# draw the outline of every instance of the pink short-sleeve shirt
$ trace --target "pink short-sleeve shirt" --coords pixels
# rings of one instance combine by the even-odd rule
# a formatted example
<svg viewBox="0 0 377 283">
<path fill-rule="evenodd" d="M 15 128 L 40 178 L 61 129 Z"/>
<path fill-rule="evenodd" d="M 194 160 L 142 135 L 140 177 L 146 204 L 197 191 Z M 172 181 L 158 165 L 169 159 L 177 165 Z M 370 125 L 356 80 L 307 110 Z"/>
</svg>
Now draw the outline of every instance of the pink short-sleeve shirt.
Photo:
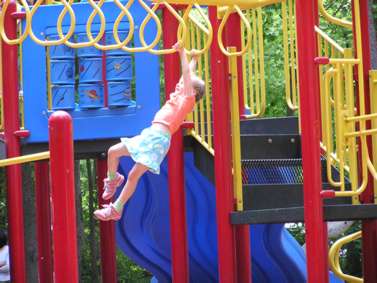
<svg viewBox="0 0 377 283">
<path fill-rule="evenodd" d="M 175 133 L 179 128 L 185 119 L 188 113 L 192 111 L 195 105 L 195 95 L 186 95 L 181 92 L 179 93 L 171 93 L 170 98 L 156 114 L 152 123 L 159 123 L 164 125 L 168 127 L 171 134 Z"/>
</svg>

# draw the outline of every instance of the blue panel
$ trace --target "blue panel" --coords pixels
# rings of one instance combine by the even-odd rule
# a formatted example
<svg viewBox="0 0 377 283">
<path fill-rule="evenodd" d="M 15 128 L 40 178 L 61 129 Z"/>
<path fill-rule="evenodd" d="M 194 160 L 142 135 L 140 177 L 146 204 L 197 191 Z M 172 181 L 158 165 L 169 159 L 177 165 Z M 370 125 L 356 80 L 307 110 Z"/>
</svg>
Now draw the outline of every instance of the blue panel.
<svg viewBox="0 0 377 283">
<path fill-rule="evenodd" d="M 90 109 L 76 105 L 75 109 L 69 110 L 72 101 L 68 99 L 62 108 L 66 108 L 73 118 L 74 134 L 74 140 L 113 138 L 124 136 L 133 136 L 149 125 L 155 113 L 160 108 L 159 57 L 148 53 L 137 53 L 133 56 L 135 65 L 134 69 L 135 75 L 136 101 L 129 101 L 129 80 L 130 72 L 122 73 L 122 80 L 128 76 L 124 86 L 116 85 L 117 88 L 123 87 L 126 98 L 122 100 L 116 95 L 110 99 L 111 104 L 118 107 Z M 32 135 L 25 141 L 29 143 L 38 142 L 44 142 L 48 140 L 48 118 L 51 112 L 47 111 L 47 93 L 46 48 L 36 44 L 28 37 L 23 44 L 23 87 L 25 111 L 25 127 Z M 34 34 L 41 39 L 45 39 L 45 36 L 52 37 L 57 34 L 56 29 L 57 19 L 63 8 L 60 4 L 40 7 L 34 16 L 32 22 Z M 55 85 L 72 84 L 72 79 L 67 71 L 67 64 L 72 56 L 70 49 L 65 47 L 55 48 L 50 48 L 50 53 L 53 57 L 54 67 L 61 72 L 54 75 L 53 79 Z M 85 33 L 85 24 L 93 9 L 86 3 L 78 3 L 73 5 L 77 23 L 74 37 L 71 41 L 79 41 L 77 35 Z M 118 16 L 121 10 L 113 4 L 109 2 L 103 4 L 102 10 L 106 16 L 106 29 L 107 33 L 112 31 L 114 21 Z M 147 13 L 138 3 L 134 3 L 130 9 L 133 16 L 136 28 L 134 38 L 134 46 L 140 46 L 137 29 Z M 156 33 L 156 28 L 154 23 L 149 23 L 145 31 L 146 42 L 152 42 Z M 120 37 L 123 38 L 125 33 L 128 29 L 127 16 L 120 26 Z M 100 56 L 101 52 L 92 51 L 83 49 L 78 55 Z M 94 37 L 99 27 L 99 18 L 97 15 L 92 27 Z M 125 51 L 108 52 L 108 56 L 122 56 L 124 61 Z M 67 30 L 69 22 L 68 14 L 63 21 L 63 32 Z M 100 89 L 96 95 L 89 91 L 85 93 L 94 99 L 101 96 Z M 113 71 L 111 81 L 116 81 L 117 79 Z M 112 60 L 116 64 L 115 60 L 123 60 L 117 58 Z M 111 36 L 106 38 L 111 41 Z M 64 94 L 60 93 L 60 99 Z M 90 105 L 89 101 L 84 105 Z M 128 56 L 126 62 L 130 61 Z"/>
</svg>

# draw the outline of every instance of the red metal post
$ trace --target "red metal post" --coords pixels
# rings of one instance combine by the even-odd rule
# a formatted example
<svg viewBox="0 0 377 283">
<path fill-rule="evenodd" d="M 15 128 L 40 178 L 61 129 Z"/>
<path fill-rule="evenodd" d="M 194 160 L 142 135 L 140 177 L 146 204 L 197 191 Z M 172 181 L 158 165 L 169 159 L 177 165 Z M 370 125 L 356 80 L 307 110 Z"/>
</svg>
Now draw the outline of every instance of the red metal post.
<svg viewBox="0 0 377 283">
<path fill-rule="evenodd" d="M 302 138 L 302 149 L 304 181 L 304 200 L 306 236 L 307 263 L 308 277 L 308 283 L 327 283 L 329 279 L 327 240 L 327 228 L 323 216 L 323 201 L 320 196 L 320 192 L 322 188 L 320 152 L 320 130 L 319 87 L 318 68 L 314 61 L 316 56 L 317 46 L 316 38 L 314 27 L 318 20 L 317 6 L 318 6 L 317 0 L 306 0 L 304 1 L 296 1 L 296 19 L 298 51 L 298 59 L 300 75 L 300 106 Z"/>
<path fill-rule="evenodd" d="M 100 242 L 101 260 L 101 264 L 102 282 L 105 283 L 117 283 L 116 260 L 116 254 L 115 231 L 114 221 L 106 221 L 108 222 L 101 221 L 99 225 L 100 225 Z M 98 197 L 100 207 L 103 204 L 111 202 L 109 201 L 105 201 L 102 199 L 103 189 L 104 184 L 103 181 L 107 175 L 107 161 L 104 159 L 97 159 L 97 175 Z"/>
<path fill-rule="evenodd" d="M 189 270 L 188 247 L 187 238 L 186 211 L 184 173 L 184 158 L 183 135 L 181 131 L 177 131 L 172 137 L 170 148 L 168 155 L 168 164 L 169 172 L 168 176 L 169 192 L 170 218 L 171 241 L 172 249 L 172 276 L 173 282 L 180 283 L 189 282 Z M 177 54 L 173 54 L 164 56 L 164 65 L 165 87 L 166 97 L 169 98 L 169 94 L 174 91 L 176 83 L 180 80 L 180 62 Z M 176 31 L 178 27 L 178 21 L 165 9 L 163 9 L 163 30 L 168 31 L 163 33 L 163 40 L 164 48 L 170 48 L 176 41 Z"/>
<path fill-rule="evenodd" d="M 25 265 L 24 228 L 23 205 L 22 182 L 21 165 L 13 165 L 6 168 L 7 178 L 8 216 L 8 225 L 10 251 L 11 271 L 12 282 L 26 282 Z M 19 130 L 20 121 L 19 116 L 19 105 L 18 98 L 19 94 L 18 87 L 18 49 L 17 45 L 9 45 L 2 41 L 2 70 L 4 113 L 4 130 L 7 154 L 7 158 L 20 156 L 20 147 L 19 140 L 14 133 Z M 9 38 L 17 38 L 17 23 L 11 14 L 17 11 L 15 0 L 11 2 L 4 16 L 4 28 Z"/>
<path fill-rule="evenodd" d="M 241 32 L 234 32 L 240 30 L 241 23 L 239 15 L 234 13 L 229 16 L 226 26 L 225 30 L 227 46 L 233 46 L 237 47 L 237 50 L 241 50 L 242 44 Z M 238 80 L 239 102 L 239 115 L 242 117 L 245 113 L 244 95 L 243 82 L 243 72 L 242 67 L 243 63 L 242 56 L 237 56 L 237 72 Z"/>
<path fill-rule="evenodd" d="M 53 248 L 54 278 L 54 282 L 60 283 L 73 282 L 78 282 L 77 234 L 76 219 L 75 194 L 74 171 L 74 155 L 73 146 L 72 123 L 71 117 L 67 112 L 61 111 L 57 111 L 49 117 L 49 131 L 50 141 L 49 145 L 50 153 L 51 177 L 52 222 Z"/>
<path fill-rule="evenodd" d="M 377 249 L 377 220 L 364 220 L 362 223 L 362 233 L 363 237 L 362 244 L 363 266 L 363 275 L 365 283 L 377 282 L 377 257 L 376 253 Z M 371 50 L 369 30 L 369 25 L 371 24 L 369 12 L 369 1 L 359 1 L 360 5 L 361 35 L 362 41 L 363 63 L 364 83 L 366 100 L 366 112 L 370 114 L 370 100 L 369 77 L 369 71 L 371 68 Z M 362 203 L 374 203 L 373 178 L 370 174 L 367 188 L 360 198 Z M 371 153 L 371 140 L 368 136 L 368 148 Z M 355 19 L 355 13 L 352 18 Z M 354 28 L 354 35 L 356 33 Z M 355 20 L 354 22 L 353 21 L 355 27 Z"/>
<path fill-rule="evenodd" d="M 223 55 L 218 46 L 217 41 L 214 41 L 211 47 L 211 72 L 212 84 L 213 106 L 214 132 L 215 168 L 216 200 L 217 231 L 218 241 L 218 260 L 219 282 L 229 283 L 234 282 L 238 282 L 237 276 L 236 257 L 235 231 L 230 222 L 230 214 L 233 210 L 234 204 L 232 174 L 231 170 L 232 166 L 231 148 L 230 113 L 229 100 L 230 102 L 229 91 L 229 82 L 227 58 Z M 209 14 L 213 29 L 214 34 L 217 34 L 219 23 L 216 8 L 209 8 Z"/>
<path fill-rule="evenodd" d="M 252 279 L 251 272 L 251 261 L 250 238 L 250 230 L 249 225 L 238 225 L 235 227 L 236 239 L 236 253 L 238 280 L 240 282 L 247 283 L 247 282 L 251 283 Z M 235 46 L 239 51 L 242 47 L 241 36 L 241 32 L 234 32 L 240 29 L 240 24 L 241 24 L 239 15 L 234 13 L 229 18 L 226 27 L 226 40 L 227 46 Z M 241 117 L 244 113 L 244 100 L 243 87 L 242 58 L 240 55 L 237 59 L 238 85 L 239 97 L 239 111 Z"/>
<path fill-rule="evenodd" d="M 53 282 L 52 263 L 51 230 L 50 202 L 49 171 L 49 165 L 47 161 L 43 161 L 35 163 L 35 180 L 36 216 L 37 228 L 38 250 L 38 261 L 39 283 L 46 283 Z"/>
</svg>

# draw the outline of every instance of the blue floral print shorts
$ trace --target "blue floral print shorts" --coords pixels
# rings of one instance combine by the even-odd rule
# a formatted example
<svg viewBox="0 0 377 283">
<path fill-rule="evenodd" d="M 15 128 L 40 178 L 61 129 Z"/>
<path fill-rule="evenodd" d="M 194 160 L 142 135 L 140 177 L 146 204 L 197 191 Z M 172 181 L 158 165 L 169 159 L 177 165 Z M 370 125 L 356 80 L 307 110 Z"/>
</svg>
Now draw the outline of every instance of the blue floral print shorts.
<svg viewBox="0 0 377 283">
<path fill-rule="evenodd" d="M 129 152 L 131 157 L 136 163 L 140 163 L 148 167 L 151 172 L 155 174 L 160 174 L 160 166 L 169 149 L 171 137 L 170 133 L 153 128 L 150 127 L 143 130 L 140 135 L 130 138 L 121 138 L 122 143 L 124 144 Z"/>
</svg>

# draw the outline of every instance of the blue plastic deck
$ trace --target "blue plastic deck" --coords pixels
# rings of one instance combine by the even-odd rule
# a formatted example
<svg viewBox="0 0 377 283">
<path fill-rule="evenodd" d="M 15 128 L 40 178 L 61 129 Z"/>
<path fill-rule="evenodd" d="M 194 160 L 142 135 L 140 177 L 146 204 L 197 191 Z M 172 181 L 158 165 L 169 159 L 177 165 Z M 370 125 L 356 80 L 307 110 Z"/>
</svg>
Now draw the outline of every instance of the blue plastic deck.
<svg viewBox="0 0 377 283">
<path fill-rule="evenodd" d="M 90 109 L 80 109 L 76 107 L 75 110 L 69 111 L 73 119 L 74 140 L 89 140 L 133 136 L 149 125 L 155 113 L 160 108 L 160 90 L 159 57 L 151 54 L 143 52 L 134 54 L 135 68 L 136 101 L 132 101 L 125 107 Z M 23 84 L 25 119 L 25 129 L 30 130 L 30 137 L 23 141 L 28 143 L 43 142 L 48 141 L 48 118 L 52 112 L 48 111 L 47 98 L 46 52 L 47 48 L 36 44 L 28 37 L 22 45 L 23 55 L 22 65 L 23 69 Z M 62 4 L 61 5 L 41 6 L 33 17 L 32 27 L 35 35 L 41 39 L 56 34 L 56 23 L 59 15 L 63 8 Z M 77 25 L 75 30 L 75 34 L 85 33 L 85 24 L 93 10 L 88 3 L 78 3 L 72 5 L 75 12 Z M 115 21 L 121 10 L 113 3 L 105 2 L 102 9 L 106 16 L 106 32 L 111 32 Z M 135 46 L 141 46 L 139 41 L 137 28 L 145 17 L 146 12 L 136 1 L 130 9 L 135 21 L 135 28 L 134 42 Z M 152 42 L 156 33 L 156 27 L 152 20 L 145 30 L 146 42 Z M 97 15 L 91 28 L 94 36 L 99 27 L 99 18 Z M 120 30 L 124 31 L 128 30 L 127 17 L 124 17 Z M 63 32 L 66 32 L 69 21 L 68 13 L 63 21 Z"/>
</svg>

